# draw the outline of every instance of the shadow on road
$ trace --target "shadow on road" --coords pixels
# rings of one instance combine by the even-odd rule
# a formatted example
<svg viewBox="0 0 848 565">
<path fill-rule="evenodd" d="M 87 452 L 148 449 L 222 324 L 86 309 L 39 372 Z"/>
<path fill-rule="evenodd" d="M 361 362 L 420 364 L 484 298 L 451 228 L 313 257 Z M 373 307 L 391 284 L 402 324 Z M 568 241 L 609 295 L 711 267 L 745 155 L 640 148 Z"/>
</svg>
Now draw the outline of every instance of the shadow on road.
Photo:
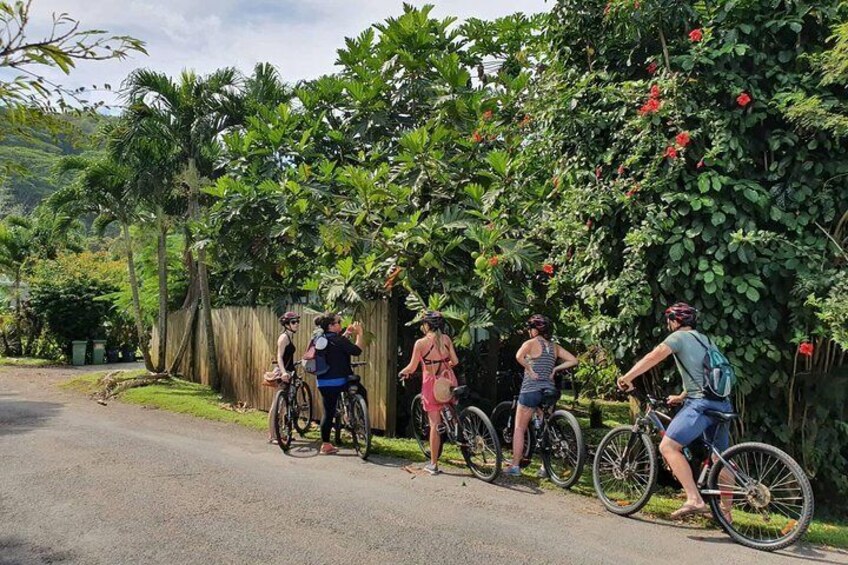
<svg viewBox="0 0 848 565">
<path fill-rule="evenodd" d="M 57 403 L 17 400 L 5 395 L 0 397 L 0 436 L 25 433 L 43 425 L 56 416 L 62 408 L 62 405 Z"/>
<path fill-rule="evenodd" d="M 774 555 L 784 556 L 813 562 L 833 564 L 841 564 L 846 562 L 843 559 L 848 553 L 842 550 L 830 549 L 826 550 L 807 545 L 801 544 L 780 551 L 774 552 Z M 701 536 L 688 536 L 693 540 L 701 542 L 717 544 L 734 544 L 735 542 L 728 537 L 721 538 Z"/>
<path fill-rule="evenodd" d="M 16 537 L 0 537 L 0 565 L 19 565 L 23 563 L 52 563 L 75 562 L 77 561 L 73 552 L 67 551 L 58 551 L 51 547 L 38 546 Z"/>
</svg>

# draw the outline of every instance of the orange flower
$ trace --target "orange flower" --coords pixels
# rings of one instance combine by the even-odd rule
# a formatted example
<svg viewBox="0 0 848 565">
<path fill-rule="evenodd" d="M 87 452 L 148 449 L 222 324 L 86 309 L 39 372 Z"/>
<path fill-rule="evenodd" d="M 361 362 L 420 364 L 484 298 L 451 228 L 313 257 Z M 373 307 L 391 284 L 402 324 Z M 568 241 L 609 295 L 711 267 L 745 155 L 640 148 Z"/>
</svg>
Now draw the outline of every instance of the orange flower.
<svg viewBox="0 0 848 565">
<path fill-rule="evenodd" d="M 640 108 L 639 113 L 640 115 L 644 116 L 658 111 L 661 105 L 661 104 L 657 99 L 651 98 Z"/>
<path fill-rule="evenodd" d="M 476 143 L 478 143 L 482 142 L 484 138 L 483 137 L 479 132 L 475 131 L 472 136 L 472 141 Z"/>
<path fill-rule="evenodd" d="M 691 139 L 689 133 L 684 131 L 678 134 L 675 138 L 676 143 L 679 147 L 684 148 L 690 143 Z"/>
<path fill-rule="evenodd" d="M 679 156 L 678 155 L 677 149 L 673 146 L 668 146 L 664 154 L 664 157 L 671 159 L 675 159 Z"/>
<path fill-rule="evenodd" d="M 703 33 L 701 29 L 693 29 L 689 34 L 689 39 L 693 42 L 697 42 L 701 41 L 703 37 Z"/>
<path fill-rule="evenodd" d="M 549 263 L 545 263 L 542 268 L 542 271 L 549 276 L 553 276 L 555 271 L 555 269 L 553 265 Z"/>
<path fill-rule="evenodd" d="M 650 98 L 658 100 L 660 98 L 661 94 L 660 88 L 655 84 L 653 84 L 650 89 Z"/>
<path fill-rule="evenodd" d="M 499 257 L 495 255 L 495 256 L 490 257 L 488 260 L 488 264 L 492 267 L 496 267 L 499 263 Z"/>
</svg>

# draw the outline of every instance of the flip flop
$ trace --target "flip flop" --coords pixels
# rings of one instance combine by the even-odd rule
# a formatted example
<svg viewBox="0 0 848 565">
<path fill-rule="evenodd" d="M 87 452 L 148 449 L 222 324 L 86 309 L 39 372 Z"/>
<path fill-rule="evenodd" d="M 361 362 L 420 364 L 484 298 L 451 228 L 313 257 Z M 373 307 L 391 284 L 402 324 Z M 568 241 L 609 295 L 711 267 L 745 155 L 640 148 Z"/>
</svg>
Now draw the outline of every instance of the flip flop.
<svg viewBox="0 0 848 565">
<path fill-rule="evenodd" d="M 709 506 L 705 504 L 704 506 L 700 507 L 693 505 L 685 504 L 671 514 L 669 518 L 676 520 L 684 518 L 688 516 L 708 514 L 711 513 Z"/>
</svg>

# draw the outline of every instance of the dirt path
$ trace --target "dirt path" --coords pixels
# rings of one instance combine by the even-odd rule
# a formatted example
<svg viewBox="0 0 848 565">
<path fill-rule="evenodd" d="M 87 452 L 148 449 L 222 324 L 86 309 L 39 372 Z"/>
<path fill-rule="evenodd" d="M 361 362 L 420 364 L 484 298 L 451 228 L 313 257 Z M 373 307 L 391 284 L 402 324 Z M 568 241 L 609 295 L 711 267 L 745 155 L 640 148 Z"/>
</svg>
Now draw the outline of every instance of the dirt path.
<svg viewBox="0 0 848 565">
<path fill-rule="evenodd" d="M 486 485 L 461 472 L 432 477 L 405 472 L 401 461 L 378 458 L 365 464 L 355 457 L 287 457 L 264 443 L 260 432 L 114 402 L 105 407 L 55 387 L 56 383 L 80 372 L 72 369 L 0 369 L 0 563 L 253 563 L 284 562 L 313 563 L 723 563 L 787 563 L 799 560 L 848 564 L 848 553 L 804 546 L 773 556 L 739 547 L 719 532 L 619 518 L 604 512 L 597 500 L 573 495 L 561 496 L 511 484 Z"/>
</svg>

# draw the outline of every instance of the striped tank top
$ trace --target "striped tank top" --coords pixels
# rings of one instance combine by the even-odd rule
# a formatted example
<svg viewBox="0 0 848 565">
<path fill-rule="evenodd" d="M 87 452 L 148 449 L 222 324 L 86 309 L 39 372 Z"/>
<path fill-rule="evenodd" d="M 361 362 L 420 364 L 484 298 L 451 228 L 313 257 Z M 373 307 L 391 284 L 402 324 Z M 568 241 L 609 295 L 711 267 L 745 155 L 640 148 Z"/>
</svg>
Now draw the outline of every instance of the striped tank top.
<svg viewBox="0 0 848 565">
<path fill-rule="evenodd" d="M 536 374 L 538 378 L 534 379 L 525 372 L 520 391 L 521 393 L 542 391 L 544 390 L 555 389 L 553 374 L 553 370 L 556 365 L 556 349 L 554 344 L 538 336 L 539 343 L 542 349 L 541 354 L 535 358 L 526 357 L 530 365 Z"/>
</svg>

